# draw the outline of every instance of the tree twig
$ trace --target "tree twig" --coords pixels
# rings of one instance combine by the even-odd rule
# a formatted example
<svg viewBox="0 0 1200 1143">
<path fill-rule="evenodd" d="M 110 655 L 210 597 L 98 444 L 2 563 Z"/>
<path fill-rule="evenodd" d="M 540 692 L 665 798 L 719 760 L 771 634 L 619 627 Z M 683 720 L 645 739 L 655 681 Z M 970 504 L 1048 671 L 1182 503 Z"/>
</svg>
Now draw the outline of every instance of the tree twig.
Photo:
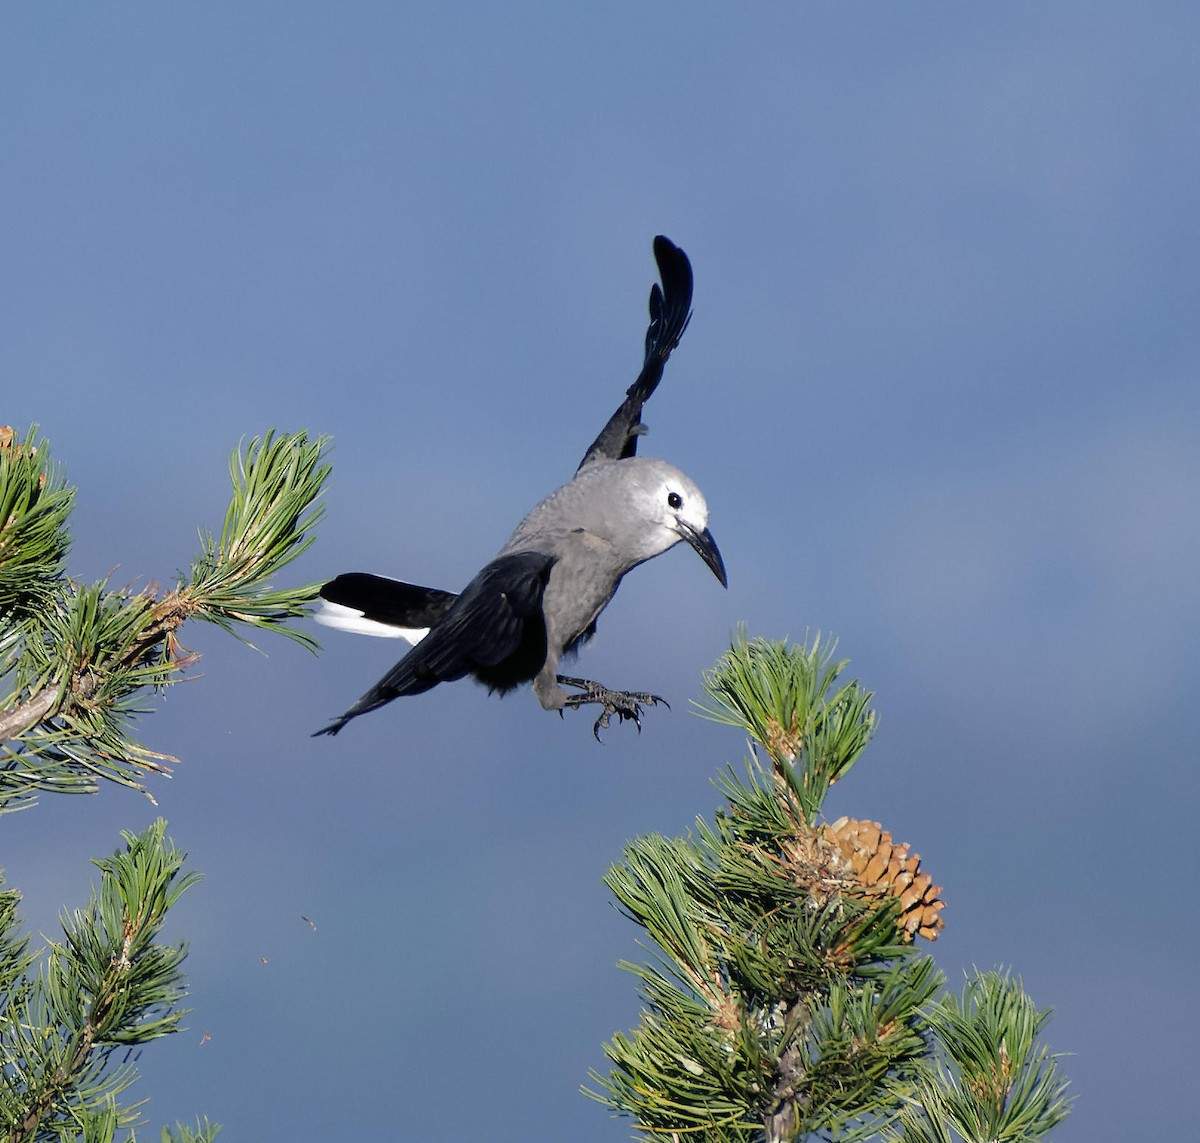
<svg viewBox="0 0 1200 1143">
<path fill-rule="evenodd" d="M 19 738 L 34 726 L 43 721 L 55 706 L 59 690 L 58 686 L 50 685 L 44 687 L 24 702 L 0 715 L 0 742 L 12 741 Z"/>
</svg>

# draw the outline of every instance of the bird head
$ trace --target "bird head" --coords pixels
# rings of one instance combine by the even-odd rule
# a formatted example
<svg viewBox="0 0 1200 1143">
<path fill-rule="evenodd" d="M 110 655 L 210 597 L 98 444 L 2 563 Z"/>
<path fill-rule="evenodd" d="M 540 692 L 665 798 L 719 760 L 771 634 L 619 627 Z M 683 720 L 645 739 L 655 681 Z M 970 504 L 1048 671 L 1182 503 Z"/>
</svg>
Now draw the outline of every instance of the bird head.
<svg viewBox="0 0 1200 1143">
<path fill-rule="evenodd" d="M 614 463 L 626 467 L 633 484 L 631 498 L 643 524 L 649 526 L 644 533 L 647 545 L 653 548 L 645 558 L 659 554 L 682 540 L 688 543 L 704 561 L 722 585 L 727 587 L 727 577 L 722 557 L 708 525 L 708 508 L 704 497 L 697 485 L 683 472 L 664 462 L 649 458 L 629 458 Z"/>
</svg>

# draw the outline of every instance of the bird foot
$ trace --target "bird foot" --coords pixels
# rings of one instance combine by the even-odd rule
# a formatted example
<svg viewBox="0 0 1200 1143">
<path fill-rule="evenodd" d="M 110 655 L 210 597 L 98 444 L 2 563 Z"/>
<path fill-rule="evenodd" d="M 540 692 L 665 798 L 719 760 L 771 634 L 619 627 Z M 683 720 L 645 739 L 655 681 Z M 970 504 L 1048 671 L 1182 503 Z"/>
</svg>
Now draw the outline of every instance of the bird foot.
<svg viewBox="0 0 1200 1143">
<path fill-rule="evenodd" d="M 593 681 L 558 675 L 556 680 L 561 684 L 579 688 L 581 693 L 567 696 L 563 706 L 575 709 L 587 704 L 596 703 L 602 705 L 603 709 L 593 728 L 594 737 L 601 742 L 600 731 L 609 727 L 611 717 L 616 715 L 620 721 L 633 720 L 640 734 L 643 705 L 663 705 L 670 709 L 669 703 L 659 696 L 644 692 L 627 692 L 611 690 Z"/>
</svg>

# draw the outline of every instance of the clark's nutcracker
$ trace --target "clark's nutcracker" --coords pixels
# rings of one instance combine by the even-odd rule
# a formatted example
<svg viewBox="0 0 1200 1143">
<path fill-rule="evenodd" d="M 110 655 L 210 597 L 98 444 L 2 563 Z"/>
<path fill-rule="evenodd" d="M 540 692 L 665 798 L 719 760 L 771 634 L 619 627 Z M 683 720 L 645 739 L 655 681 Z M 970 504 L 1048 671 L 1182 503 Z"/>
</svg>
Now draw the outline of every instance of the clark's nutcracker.
<svg viewBox="0 0 1200 1143">
<path fill-rule="evenodd" d="M 403 637 L 415 645 L 391 671 L 334 722 L 316 734 L 337 734 L 349 720 L 402 696 L 422 693 L 441 683 L 470 675 L 493 691 L 504 693 L 529 680 L 542 706 L 549 711 L 597 703 L 602 711 L 593 728 L 597 738 L 613 714 L 640 727 L 641 707 L 665 701 L 650 693 L 615 691 L 594 682 L 557 674 L 560 661 L 595 634 L 597 619 L 627 572 L 684 540 L 693 547 L 724 586 L 728 583 L 722 559 L 708 526 L 707 503 L 693 480 L 665 461 L 635 456 L 643 405 L 659 384 L 665 363 L 691 318 L 692 271 L 686 254 L 662 235 L 653 241 L 662 284 L 651 289 L 643 369 L 625 399 L 587 451 L 573 479 L 540 502 L 519 525 L 497 555 L 458 595 L 358 572 L 342 574 L 322 587 L 320 621 L 349 631 Z"/>
</svg>

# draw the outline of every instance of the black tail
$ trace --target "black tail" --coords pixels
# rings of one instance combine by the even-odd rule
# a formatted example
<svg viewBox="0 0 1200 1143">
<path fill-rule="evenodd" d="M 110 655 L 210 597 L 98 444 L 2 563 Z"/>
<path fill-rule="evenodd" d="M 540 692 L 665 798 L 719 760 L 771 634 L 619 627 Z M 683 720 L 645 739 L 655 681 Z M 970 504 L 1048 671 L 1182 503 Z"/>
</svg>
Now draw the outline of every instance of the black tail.
<svg viewBox="0 0 1200 1143">
<path fill-rule="evenodd" d="M 419 586 L 388 578 L 360 572 L 343 573 L 320 588 L 320 597 L 331 603 L 350 608 L 361 613 L 364 619 L 396 627 L 415 629 L 432 627 L 447 613 L 457 596 L 453 593 Z"/>
</svg>

